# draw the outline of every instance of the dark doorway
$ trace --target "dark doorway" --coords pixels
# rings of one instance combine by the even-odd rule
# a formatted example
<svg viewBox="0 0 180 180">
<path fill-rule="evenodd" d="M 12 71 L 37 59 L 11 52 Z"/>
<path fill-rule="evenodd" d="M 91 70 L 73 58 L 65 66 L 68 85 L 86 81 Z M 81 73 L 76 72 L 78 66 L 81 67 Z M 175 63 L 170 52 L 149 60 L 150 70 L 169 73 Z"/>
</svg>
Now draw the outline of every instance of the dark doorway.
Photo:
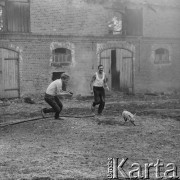
<svg viewBox="0 0 180 180">
<path fill-rule="evenodd" d="M 116 60 L 117 62 L 116 54 L 116 50 L 112 50 L 111 53 L 111 73 L 112 77 L 111 75 L 112 79 L 111 78 L 112 85 L 112 89 L 116 90 L 120 90 L 120 71 L 117 71 L 116 63 L 117 65 Z"/>
</svg>

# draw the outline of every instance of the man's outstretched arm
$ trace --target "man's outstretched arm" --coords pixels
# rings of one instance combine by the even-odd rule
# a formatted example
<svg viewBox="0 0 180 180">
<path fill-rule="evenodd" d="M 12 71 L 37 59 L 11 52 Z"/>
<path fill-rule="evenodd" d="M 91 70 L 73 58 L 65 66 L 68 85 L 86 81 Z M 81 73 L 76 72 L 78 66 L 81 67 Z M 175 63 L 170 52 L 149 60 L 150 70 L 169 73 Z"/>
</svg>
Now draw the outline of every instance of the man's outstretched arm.
<svg viewBox="0 0 180 180">
<path fill-rule="evenodd" d="M 90 82 L 90 87 L 91 93 L 93 90 L 93 82 L 94 82 L 96 78 L 96 74 L 95 76 L 94 74 Z"/>
<path fill-rule="evenodd" d="M 104 82 L 104 86 L 109 92 L 109 90 L 108 83 L 107 85 L 108 79 L 106 75 L 105 76 Z"/>
</svg>

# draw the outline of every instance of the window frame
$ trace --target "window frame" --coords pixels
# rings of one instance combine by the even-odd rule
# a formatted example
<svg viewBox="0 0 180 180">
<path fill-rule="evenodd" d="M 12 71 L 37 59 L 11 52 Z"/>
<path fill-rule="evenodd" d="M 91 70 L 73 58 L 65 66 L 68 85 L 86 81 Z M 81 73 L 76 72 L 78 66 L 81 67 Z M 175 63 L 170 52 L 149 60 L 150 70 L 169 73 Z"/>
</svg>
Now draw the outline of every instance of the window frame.
<svg viewBox="0 0 180 180">
<path fill-rule="evenodd" d="M 168 49 L 166 48 L 160 47 L 154 50 L 154 64 L 169 64 L 170 62 L 170 53 Z M 163 51 L 163 53 L 159 53 L 161 52 L 159 51 Z M 158 50 L 159 52 L 157 52 Z"/>
<path fill-rule="evenodd" d="M 52 51 L 52 60 L 51 65 L 54 66 L 67 66 L 71 65 L 72 61 L 72 54 L 70 49 L 65 48 L 61 47 L 63 48 L 57 48 Z M 61 52 L 55 52 L 59 50 L 60 50 L 64 51 L 65 49 L 65 53 Z M 69 59 L 71 60 L 68 60 Z"/>
<path fill-rule="evenodd" d="M 111 15 L 111 19 L 108 23 L 108 33 L 114 36 L 139 36 L 143 36 L 143 8 L 131 8 L 125 7 L 124 10 L 118 10 L 113 8 L 114 15 L 113 15 Z M 112 22 L 112 20 L 115 15 L 116 18 L 115 14 L 121 14 L 122 25 L 121 32 L 122 33 L 114 33 L 112 32 L 116 32 L 109 28 L 109 22 Z M 135 28 L 132 28 L 133 27 Z"/>
<path fill-rule="evenodd" d="M 110 21 L 108 23 L 108 33 L 114 36 L 115 35 L 121 35 L 119 36 L 125 35 L 124 26 L 124 12 L 115 10 L 112 16 L 111 17 Z M 116 18 L 118 20 L 119 19 L 117 15 L 117 14 L 121 16 L 121 20 L 120 18 L 121 22 L 122 20 L 121 25 L 122 27 L 120 31 L 115 31 L 115 27 L 114 29 L 115 25 L 114 27 L 109 27 L 114 25 L 113 19 Z"/>
<path fill-rule="evenodd" d="M 0 32 L 6 32 L 7 30 L 7 25 L 6 21 L 7 23 L 6 18 L 6 11 L 5 0 L 1 0 L 3 1 L 0 1 L 0 7 L 2 7 L 2 15 L 0 20 L 2 20 L 2 22 L 0 22 L 0 27 L 2 24 L 1 30 L 0 28 Z"/>
<path fill-rule="evenodd" d="M 1 33 L 29 33 L 31 32 L 30 25 L 30 0 L 0 0 L 0 6 L 4 7 L 3 18 L 4 19 L 3 26 L 2 30 L 0 30 Z M 15 13 L 16 15 L 16 16 L 14 15 Z"/>
</svg>

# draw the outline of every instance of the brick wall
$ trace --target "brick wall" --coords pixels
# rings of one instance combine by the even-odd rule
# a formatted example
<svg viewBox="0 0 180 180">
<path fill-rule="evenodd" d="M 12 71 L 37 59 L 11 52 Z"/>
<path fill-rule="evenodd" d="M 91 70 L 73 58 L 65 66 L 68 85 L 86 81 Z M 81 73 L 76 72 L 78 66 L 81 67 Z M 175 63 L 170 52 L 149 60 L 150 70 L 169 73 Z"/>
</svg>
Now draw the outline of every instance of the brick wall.
<svg viewBox="0 0 180 180">
<path fill-rule="evenodd" d="M 161 92 L 168 91 L 172 91 L 180 88 L 179 78 L 180 76 L 180 65 L 179 61 L 180 55 L 180 41 L 175 38 L 180 37 L 180 23 L 179 19 L 180 17 L 178 9 L 173 7 L 163 9 L 158 6 L 155 6 L 156 12 L 141 4 L 143 11 L 144 37 L 140 38 L 136 37 L 128 37 L 124 38 L 107 35 L 108 31 L 107 23 L 110 19 L 110 14 L 112 14 L 112 9 L 107 7 L 112 7 L 112 1 L 107 1 L 106 5 L 90 3 L 88 4 L 81 0 L 43 0 L 31 0 L 31 34 L 27 36 L 21 35 L 10 35 L 2 36 L 1 44 L 12 44 L 15 46 L 21 47 L 22 51 L 21 54 L 22 60 L 20 66 L 20 83 L 21 97 L 25 94 L 43 93 L 51 81 L 52 74 L 53 70 L 61 72 L 67 71 L 72 77 L 70 83 L 70 89 L 76 94 L 89 94 L 89 84 L 92 74 L 96 71 L 97 65 L 96 45 L 102 43 L 127 41 L 134 44 L 135 48 L 135 80 L 134 82 L 135 92 L 156 91 Z M 50 46 L 52 42 L 70 42 L 74 44 L 75 48 L 75 64 L 73 67 L 65 68 L 53 68 L 49 65 L 51 56 Z M 157 44 L 169 45 L 171 50 L 171 63 L 163 66 L 155 65 L 152 60 L 152 47 Z M 141 2 L 141 0 L 136 0 L 137 2 Z"/>
<path fill-rule="evenodd" d="M 154 9 L 155 11 L 151 10 L 153 9 L 145 8 L 143 10 L 143 30 L 144 34 L 142 34 L 146 37 L 156 37 L 161 38 L 159 37 L 165 38 L 169 37 L 170 38 L 180 38 L 180 13 L 179 8 L 171 8 L 155 6 Z"/>
<path fill-rule="evenodd" d="M 87 35 L 93 35 L 97 36 L 106 34 L 108 33 L 107 22 L 111 19 L 108 19 L 109 14 L 107 9 L 105 9 L 101 6 L 96 4 L 90 4 L 90 5 L 86 3 L 82 0 L 55 0 L 51 1 L 47 0 L 42 1 L 40 0 L 31 0 L 31 29 L 32 33 L 45 34 L 49 34 L 72 35 L 78 36 Z"/>
<path fill-rule="evenodd" d="M 135 64 L 134 68 L 135 72 L 134 85 L 136 93 L 141 92 L 171 92 L 180 88 L 180 70 L 179 72 L 180 66 L 179 59 L 180 55 L 179 46 L 180 48 L 180 43 L 171 41 L 161 41 L 162 46 L 169 44 L 171 51 L 171 63 L 167 65 L 158 65 L 153 63 L 152 54 L 153 46 L 157 44 L 159 45 L 159 41 L 155 40 L 141 40 L 141 42 L 135 39 L 127 41 L 134 43 L 136 49 L 135 50 L 136 54 L 135 59 Z M 27 40 L 11 40 L 10 44 L 17 46 L 21 48 L 21 55 L 22 59 L 20 62 L 20 75 L 21 79 L 20 84 L 21 96 L 28 94 L 39 94 L 44 93 L 48 85 L 51 81 L 53 69 L 50 65 L 50 60 L 51 56 L 50 45 L 54 40 L 54 38 L 40 38 L 41 36 L 37 38 L 30 38 Z M 90 93 L 89 84 L 91 78 L 93 74 L 97 69 L 97 63 L 96 44 L 102 41 L 102 39 L 97 40 L 87 39 L 85 41 L 80 38 L 75 38 L 71 40 L 75 47 L 75 66 L 68 68 L 55 68 L 55 72 L 68 72 L 71 76 L 70 84 L 69 89 L 75 93 L 73 94 L 81 94 L 86 95 Z M 56 42 L 64 42 L 66 39 L 56 38 Z M 109 39 L 103 39 L 104 43 L 109 42 Z M 5 45 L 9 42 L 4 41 Z"/>
<path fill-rule="evenodd" d="M 31 0 L 31 29 L 32 33 L 45 34 L 73 35 L 78 36 L 86 35 L 101 36 L 108 34 L 108 22 L 112 19 L 111 15 L 113 11 L 112 7 L 113 7 L 113 1 L 104 1 L 104 4 L 96 3 L 88 3 L 82 0 L 43 0 L 45 1 L 37 0 Z M 143 8 L 143 35 L 146 37 L 180 37 L 180 13 L 179 8 L 176 7 L 175 1 L 170 2 L 167 4 L 159 0 L 155 2 L 149 1 L 149 3 L 154 4 L 150 6 L 143 4 L 143 0 L 133 0 L 134 5 L 130 8 Z M 117 8 L 121 9 L 120 4 L 113 8 Z"/>
<path fill-rule="evenodd" d="M 48 78 L 47 73 L 48 75 L 49 62 L 50 54 L 50 50 L 48 46 L 49 43 L 38 40 L 33 40 L 19 41 L 19 43 L 16 39 L 16 41 L 11 41 L 12 44 L 20 46 L 22 49 L 21 55 L 22 59 L 20 62 L 20 85 L 21 97 L 25 94 L 34 94 L 39 93 L 43 91 L 45 86 L 47 86 Z"/>
<path fill-rule="evenodd" d="M 47 87 L 51 81 L 53 72 L 67 72 L 70 74 L 71 78 L 69 86 L 69 90 L 73 91 L 75 95 L 82 94 L 86 95 L 90 93 L 89 83 L 92 76 L 94 72 L 93 59 L 95 56 L 95 45 L 90 41 L 86 40 L 83 44 L 80 39 L 75 39 L 71 41 L 75 46 L 75 56 L 74 58 L 75 62 L 73 66 L 65 67 L 54 67 L 50 66 L 51 51 L 50 48 L 51 43 L 54 42 L 54 39 L 45 37 L 44 38 L 38 37 L 40 38 L 34 37 L 36 38 L 32 37 L 25 40 L 17 39 L 11 40 L 11 42 L 3 41 L 1 43 L 14 45 L 12 46 L 16 47 L 20 47 L 21 51 L 20 56 L 21 56 L 20 65 L 20 91 L 22 96 L 29 94 L 39 94 L 44 93 Z M 64 39 L 56 38 L 56 42 L 62 42 L 67 41 Z"/>
<path fill-rule="evenodd" d="M 165 45 L 169 44 L 171 53 L 170 58 L 171 62 L 167 64 L 154 64 L 154 61 L 152 57 L 152 48 L 154 44 L 158 44 L 160 46 L 158 41 L 155 40 L 150 42 L 146 41 L 143 41 L 140 47 L 141 49 L 139 58 L 139 44 L 137 47 L 136 63 L 135 70 L 135 91 L 138 92 L 169 92 L 171 93 L 178 90 L 180 87 L 180 70 L 179 72 L 180 65 L 179 61 L 180 53 L 178 49 L 179 49 L 180 45 L 179 43 L 174 43 L 166 41 L 161 41 L 162 47 Z"/>
</svg>

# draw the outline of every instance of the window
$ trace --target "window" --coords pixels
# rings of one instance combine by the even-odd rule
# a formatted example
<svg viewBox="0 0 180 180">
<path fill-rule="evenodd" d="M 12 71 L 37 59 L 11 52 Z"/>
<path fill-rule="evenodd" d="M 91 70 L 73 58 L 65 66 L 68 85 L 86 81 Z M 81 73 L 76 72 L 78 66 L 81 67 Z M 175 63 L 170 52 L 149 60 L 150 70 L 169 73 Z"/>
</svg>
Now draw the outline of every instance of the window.
<svg viewBox="0 0 180 180">
<path fill-rule="evenodd" d="M 4 31 L 5 29 L 5 2 L 4 1 L 0 1 L 0 32 Z"/>
<path fill-rule="evenodd" d="M 112 15 L 112 19 L 108 22 L 109 34 L 114 34 L 112 35 L 118 34 L 122 34 L 123 30 L 122 32 L 123 15 L 120 13 L 117 12 Z"/>
<path fill-rule="evenodd" d="M 142 9 L 133 9 L 125 8 L 122 12 L 118 11 L 119 12 L 114 11 L 111 15 L 110 13 L 110 21 L 108 22 L 109 34 L 117 35 L 116 34 L 131 36 L 142 36 L 143 34 L 143 24 Z"/>
<path fill-rule="evenodd" d="M 3 8 L 4 7 L 0 6 L 0 31 L 4 30 L 3 29 L 3 14 L 4 10 L 3 12 Z"/>
<path fill-rule="evenodd" d="M 54 50 L 53 51 L 53 56 L 51 65 L 56 66 L 66 66 L 70 65 L 72 61 L 71 52 L 69 49 L 63 48 L 58 48 Z"/>
<path fill-rule="evenodd" d="M 155 56 L 154 63 L 157 64 L 161 64 L 170 63 L 169 56 L 169 51 L 167 49 L 163 48 L 159 48 L 155 50 Z"/>
<path fill-rule="evenodd" d="M 30 7 L 29 0 L 0 0 L 0 31 L 7 32 L 30 32 Z"/>
</svg>

